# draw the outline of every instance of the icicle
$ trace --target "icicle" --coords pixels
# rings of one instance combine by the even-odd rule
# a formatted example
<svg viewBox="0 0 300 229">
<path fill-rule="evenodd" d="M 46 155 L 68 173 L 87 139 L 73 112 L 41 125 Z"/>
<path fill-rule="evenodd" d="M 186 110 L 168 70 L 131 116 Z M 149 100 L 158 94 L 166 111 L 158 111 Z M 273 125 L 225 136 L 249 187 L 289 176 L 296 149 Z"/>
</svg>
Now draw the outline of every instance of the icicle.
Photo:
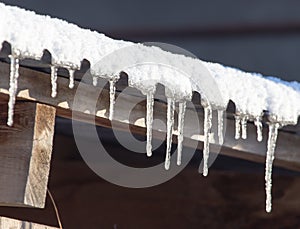
<svg viewBox="0 0 300 229">
<path fill-rule="evenodd" d="M 177 157 L 177 165 L 181 165 L 182 153 L 183 134 L 184 122 L 184 117 L 186 109 L 186 101 L 182 101 L 184 102 L 179 102 L 178 122 L 178 140 Z"/>
<path fill-rule="evenodd" d="M 72 89 L 74 88 L 74 74 L 75 70 L 73 69 L 68 69 L 69 75 L 69 88 Z"/>
<path fill-rule="evenodd" d="M 10 60 L 10 76 L 9 93 L 8 112 L 8 116 L 7 125 L 12 127 L 13 123 L 14 108 L 16 97 L 18 84 L 19 70 L 19 59 L 14 57 L 15 56 L 11 55 L 9 56 Z"/>
<path fill-rule="evenodd" d="M 256 118 L 254 122 L 254 123 L 257 129 L 257 141 L 261 142 L 263 138 L 262 134 L 262 130 L 263 126 L 262 127 L 261 117 L 256 117 Z"/>
<path fill-rule="evenodd" d="M 220 110 L 216 111 L 218 112 L 218 136 L 220 146 L 222 144 L 223 144 L 224 141 L 223 136 L 223 124 L 224 110 Z"/>
<path fill-rule="evenodd" d="M 240 116 L 236 114 L 235 117 L 235 139 L 240 139 L 240 134 L 241 124 L 241 120 Z"/>
<path fill-rule="evenodd" d="M 110 90 L 110 100 L 109 115 L 109 120 L 112 120 L 113 118 L 114 112 L 115 96 L 116 89 L 115 85 L 115 81 L 116 80 L 113 79 L 109 80 Z"/>
<path fill-rule="evenodd" d="M 93 86 L 97 86 L 98 82 L 98 77 L 97 76 L 93 76 L 92 78 L 93 82 L 92 81 L 93 85 Z"/>
<path fill-rule="evenodd" d="M 147 113 L 146 117 L 147 137 L 147 143 L 146 147 L 147 155 L 148 156 L 150 157 L 152 154 L 152 132 L 153 118 L 153 114 L 154 98 L 154 94 L 152 91 L 147 93 Z"/>
<path fill-rule="evenodd" d="M 246 115 L 245 114 L 242 118 L 241 122 L 242 134 L 242 139 L 247 139 L 247 122 L 248 116 Z"/>
<path fill-rule="evenodd" d="M 57 93 L 57 67 L 55 66 L 51 66 L 51 82 L 52 88 L 51 97 L 54 97 L 52 98 L 56 97 Z"/>
<path fill-rule="evenodd" d="M 212 124 L 212 110 L 210 106 L 206 106 L 205 108 L 204 106 L 204 138 L 203 157 L 203 164 L 204 162 L 203 169 L 203 176 L 207 176 L 208 174 L 208 167 L 209 149 L 209 145 L 210 135 Z"/>
<path fill-rule="evenodd" d="M 271 212 L 272 206 L 272 196 L 271 192 L 272 186 L 272 168 L 274 157 L 275 150 L 278 132 L 279 124 L 277 123 L 272 123 L 270 124 L 269 125 L 269 132 L 267 149 L 266 160 L 265 174 L 266 190 L 266 212 Z"/>
<path fill-rule="evenodd" d="M 175 103 L 174 99 L 168 98 L 167 101 L 167 145 L 165 163 L 165 168 L 167 171 L 170 167 L 171 152 L 172 140 L 172 133 L 174 122 L 174 117 Z"/>
</svg>

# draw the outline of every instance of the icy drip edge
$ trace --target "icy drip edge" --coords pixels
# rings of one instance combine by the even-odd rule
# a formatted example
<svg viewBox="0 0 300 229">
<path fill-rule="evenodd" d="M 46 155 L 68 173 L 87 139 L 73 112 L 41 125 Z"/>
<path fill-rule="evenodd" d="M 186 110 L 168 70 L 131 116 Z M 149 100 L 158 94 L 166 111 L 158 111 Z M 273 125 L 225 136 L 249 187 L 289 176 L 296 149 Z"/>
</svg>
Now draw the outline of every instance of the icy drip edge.
<svg viewBox="0 0 300 229">
<path fill-rule="evenodd" d="M 110 81 L 109 79 L 110 93 L 109 91 L 110 96 L 110 100 L 109 113 L 109 120 L 112 121 L 114 115 L 114 111 L 115 97 L 116 87 L 115 85 L 116 81 L 115 79 L 111 79 Z"/>
<path fill-rule="evenodd" d="M 219 144 L 223 144 L 224 140 L 223 135 L 223 131 L 224 119 L 223 121 L 224 115 L 224 110 L 219 110 L 217 111 L 218 117 L 218 136 Z"/>
<path fill-rule="evenodd" d="M 73 69 L 68 69 L 69 75 L 69 88 L 72 89 L 74 88 L 74 74 L 75 70 Z"/>
<path fill-rule="evenodd" d="M 51 97 L 55 98 L 57 94 L 57 67 L 55 66 L 51 66 L 51 84 L 52 86 Z"/>
<path fill-rule="evenodd" d="M 209 145 L 210 135 L 212 124 L 212 109 L 210 106 L 206 106 L 205 108 L 204 106 L 204 137 L 203 156 L 203 176 L 207 176 L 208 174 L 208 167 L 209 149 Z"/>
<path fill-rule="evenodd" d="M 241 129 L 241 118 L 240 116 L 236 114 L 234 117 L 235 117 L 235 139 L 240 139 L 241 131 L 240 133 Z"/>
<path fill-rule="evenodd" d="M 147 155 L 148 157 L 152 156 L 152 133 L 153 119 L 153 115 L 154 97 L 154 91 L 153 93 L 152 91 L 147 93 L 147 112 L 146 116 L 147 138 L 146 149 Z"/>
<path fill-rule="evenodd" d="M 10 76 L 9 93 L 8 112 L 8 116 L 7 125 L 12 127 L 13 123 L 14 109 L 16 97 L 17 89 L 18 85 L 19 69 L 19 59 L 13 56 L 14 55 L 9 55 L 10 61 Z"/>
<path fill-rule="evenodd" d="M 171 153 L 172 139 L 172 134 L 174 122 L 174 117 L 175 103 L 174 99 L 168 98 L 167 99 L 167 143 L 166 152 L 165 165 L 165 169 L 168 170 L 169 170 L 170 166 Z"/>
<path fill-rule="evenodd" d="M 242 136 L 242 139 L 247 139 L 247 123 L 248 117 L 247 115 L 243 115 L 241 121 Z"/>
<path fill-rule="evenodd" d="M 182 156 L 183 140 L 183 133 L 184 123 L 184 119 L 186 108 L 186 101 L 181 101 L 183 102 L 179 102 L 178 120 L 178 139 L 177 156 L 177 165 L 181 165 Z"/>
<path fill-rule="evenodd" d="M 266 212 L 271 212 L 272 208 L 272 171 L 273 161 L 275 157 L 274 155 L 278 133 L 279 123 L 270 123 L 269 126 L 269 131 L 267 148 L 266 159 L 265 175 L 265 179 L 266 201 Z"/>
<path fill-rule="evenodd" d="M 257 129 L 257 141 L 261 142 L 263 139 L 262 132 L 262 128 L 263 128 L 261 119 L 263 118 L 259 117 L 256 117 L 255 121 L 254 122 L 255 125 Z"/>
</svg>

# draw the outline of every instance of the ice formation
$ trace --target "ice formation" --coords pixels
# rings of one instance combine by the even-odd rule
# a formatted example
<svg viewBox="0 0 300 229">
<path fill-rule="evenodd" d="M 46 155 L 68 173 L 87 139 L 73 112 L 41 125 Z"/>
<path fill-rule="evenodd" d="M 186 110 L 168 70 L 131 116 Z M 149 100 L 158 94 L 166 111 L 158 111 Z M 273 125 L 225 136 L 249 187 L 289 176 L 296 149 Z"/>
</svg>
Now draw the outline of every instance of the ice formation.
<svg viewBox="0 0 300 229">
<path fill-rule="evenodd" d="M 174 99 L 170 98 L 168 98 L 167 101 L 167 144 L 166 155 L 165 164 L 165 168 L 167 171 L 170 167 L 171 152 L 172 140 L 172 135 L 174 123 L 174 119 L 175 103 Z"/>
<path fill-rule="evenodd" d="M 210 106 L 206 106 L 205 108 L 204 106 L 204 137 L 203 156 L 203 164 L 204 162 L 203 169 L 203 176 L 207 176 L 208 174 L 208 163 L 209 153 L 210 135 L 212 124 L 212 109 Z"/>
<path fill-rule="evenodd" d="M 178 137 L 177 154 L 177 165 L 181 165 L 182 156 L 183 140 L 184 136 L 183 133 L 184 123 L 184 119 L 186 108 L 186 101 L 181 101 L 183 102 L 179 102 L 178 120 Z"/>
<path fill-rule="evenodd" d="M 247 121 L 253 121 L 257 128 L 257 140 L 262 142 L 262 113 L 267 110 L 270 119 L 266 163 L 266 211 L 271 211 L 271 178 L 278 128 L 288 124 L 296 124 L 300 113 L 300 84 L 296 82 L 285 82 L 275 77 L 264 77 L 257 73 L 248 73 L 237 69 L 203 61 L 193 58 L 168 52 L 156 47 L 119 40 L 114 40 L 100 33 L 80 28 L 73 24 L 46 16 L 37 15 L 33 12 L 10 6 L 0 3 L 0 50 L 4 41 L 8 42 L 11 46 L 10 63 L 10 75 L 8 113 L 8 126 L 13 125 L 13 112 L 17 92 L 19 60 L 25 58 L 41 60 L 45 49 L 51 53 L 51 96 L 55 97 L 57 93 L 57 68 L 67 68 L 69 72 L 69 87 L 74 88 L 74 71 L 80 68 L 82 60 L 86 59 L 90 62 L 93 85 L 97 85 L 98 78 L 103 77 L 109 81 L 110 93 L 109 120 L 113 119 L 117 76 L 122 71 L 127 73 L 132 86 L 140 90 L 147 98 L 147 112 L 146 116 L 147 136 L 146 155 L 151 156 L 151 152 L 154 94 L 156 85 L 160 83 L 168 87 L 166 95 L 167 99 L 167 140 L 165 168 L 170 169 L 170 164 L 175 105 L 178 101 L 178 134 L 177 165 L 181 164 L 182 149 L 184 132 L 184 116 L 186 108 L 186 101 L 190 100 L 192 93 L 197 91 L 205 99 L 204 110 L 204 141 L 203 158 L 204 162 L 203 175 L 207 176 L 208 172 L 209 147 L 212 123 L 212 112 L 218 110 L 218 133 L 219 143 L 223 144 L 223 115 L 229 101 L 233 101 L 236 107 L 235 122 L 235 139 L 247 139 Z"/>
<path fill-rule="evenodd" d="M 147 137 L 146 148 L 147 156 L 152 156 L 152 133 L 153 115 L 154 99 L 154 95 L 153 91 L 151 91 L 147 93 L 147 110 L 146 119 Z"/>
</svg>

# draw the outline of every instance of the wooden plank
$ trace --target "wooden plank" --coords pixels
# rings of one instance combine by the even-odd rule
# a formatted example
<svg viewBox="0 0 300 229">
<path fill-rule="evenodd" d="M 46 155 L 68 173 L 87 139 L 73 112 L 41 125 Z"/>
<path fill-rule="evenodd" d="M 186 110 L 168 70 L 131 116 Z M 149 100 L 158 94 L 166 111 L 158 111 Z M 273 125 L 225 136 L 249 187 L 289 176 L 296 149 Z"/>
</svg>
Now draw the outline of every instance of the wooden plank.
<svg viewBox="0 0 300 229">
<path fill-rule="evenodd" d="M 13 127 L 6 126 L 7 114 L 7 101 L 0 99 L 0 164 L 0 205 L 9 206 L 23 206 L 43 208 L 45 203 L 52 149 L 52 145 L 54 132 L 55 114 L 55 108 L 46 105 L 30 102 L 18 102 L 15 107 L 14 123 Z"/>
<path fill-rule="evenodd" d="M 22 221 L 5 217 L 0 217 L 0 229 L 58 229 L 58 228 L 50 226 L 43 225 L 30 222 Z"/>
<path fill-rule="evenodd" d="M 57 111 L 57 115 L 64 117 L 92 123 L 94 122 L 98 125 L 111 128 L 112 124 L 108 119 L 107 111 L 109 106 L 109 93 L 105 88 L 100 95 L 95 108 L 91 98 L 100 91 L 99 87 L 95 87 L 85 84 L 81 85 L 80 107 L 74 113 L 73 107 L 73 100 L 79 83 L 75 81 L 75 89 L 68 89 L 68 79 L 62 77 L 58 77 L 58 94 L 57 98 L 50 98 L 51 90 L 50 75 L 22 67 L 21 66 L 20 71 L 19 87 L 18 98 L 41 102 L 56 107 Z M 146 105 L 144 100 L 141 101 L 141 95 L 135 91 L 129 94 L 118 95 L 118 100 L 115 106 L 115 113 L 113 127 L 119 130 L 130 131 L 140 134 L 145 134 L 145 117 Z M 249 124 L 248 133 L 249 138 L 245 140 L 234 140 L 234 121 L 227 118 L 227 130 L 223 147 L 221 153 L 236 157 L 263 162 L 265 159 L 267 131 L 264 127 L 264 141 L 260 143 L 256 141 L 256 130 L 253 124 Z M 276 163 L 282 166 L 299 170 L 300 158 L 299 150 L 300 146 L 299 125 L 295 127 L 290 127 L 288 132 L 283 130 L 279 132 L 279 140 L 276 151 Z M 184 135 L 186 139 L 184 143 L 188 147 L 196 144 L 192 141 L 203 141 L 203 115 L 201 110 L 197 112 L 200 122 L 190 117 L 195 117 L 195 113 L 192 109 L 187 109 Z M 7 95 L 9 82 L 9 65 L 5 63 L 0 63 L 0 94 Z M 155 101 L 154 118 L 166 121 L 166 106 L 164 103 Z M 154 137 L 165 139 L 164 129 L 158 124 L 154 125 Z M 128 118 L 126 111 L 135 104 Z M 212 146 L 212 152 L 219 147 Z M 84 135 L 90 133 L 81 133 Z M 197 147 L 201 148 L 201 144 Z M 214 143 L 214 138 L 211 142 Z"/>
</svg>

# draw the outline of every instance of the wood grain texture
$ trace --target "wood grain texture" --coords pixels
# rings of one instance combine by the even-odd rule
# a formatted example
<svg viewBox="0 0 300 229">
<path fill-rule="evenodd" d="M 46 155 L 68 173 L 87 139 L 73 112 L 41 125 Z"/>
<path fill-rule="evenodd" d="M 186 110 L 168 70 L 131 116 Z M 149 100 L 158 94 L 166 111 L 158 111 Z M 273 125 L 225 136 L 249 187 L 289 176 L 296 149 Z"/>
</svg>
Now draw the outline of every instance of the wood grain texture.
<svg viewBox="0 0 300 229">
<path fill-rule="evenodd" d="M 44 225 L 34 223 L 30 222 L 22 221 L 5 217 L 0 217 L 0 229 L 57 229 L 57 228 Z"/>
<path fill-rule="evenodd" d="M 6 126 L 7 114 L 7 101 L 0 100 L 0 163 L 0 205 L 13 206 L 44 207 L 49 173 L 54 131 L 55 113 L 55 109 L 46 105 L 29 102 L 17 102 L 15 109 L 14 122 L 13 127 Z"/>
<path fill-rule="evenodd" d="M 125 131 L 130 131 L 140 134 L 145 135 L 145 115 L 146 109 L 145 98 L 136 90 L 132 89 L 127 93 L 117 94 L 117 100 L 115 106 L 115 114 L 113 123 L 108 120 L 109 98 L 109 91 L 105 88 L 99 93 L 101 88 L 82 83 L 80 85 L 80 92 L 78 90 L 79 83 L 76 81 L 74 89 L 68 89 L 68 79 L 62 77 L 58 77 L 58 94 L 56 98 L 50 98 L 51 91 L 50 78 L 49 74 L 43 73 L 22 67 L 21 66 L 20 71 L 18 98 L 35 101 L 56 107 L 58 116 L 69 118 L 106 127 L 111 127 Z M 248 140 L 234 140 L 234 121 L 227 117 L 227 129 L 224 143 L 222 147 L 221 153 L 235 157 L 242 158 L 255 161 L 264 162 L 265 158 L 267 133 L 267 128 L 264 128 L 263 135 L 264 142 L 256 142 L 256 130 L 254 124 L 248 123 Z M 300 171 L 300 146 L 299 125 L 290 127 L 289 126 L 288 131 L 284 129 L 279 132 L 279 142 L 276 149 L 276 157 L 275 164 Z M 195 112 L 190 104 L 187 109 L 185 121 L 184 134 L 185 139 L 184 143 L 187 147 L 195 145 L 194 141 L 203 141 L 203 113 L 201 109 L 197 109 L 196 115 L 200 122 L 195 119 Z M 0 82 L 0 93 L 3 97 L 8 94 L 9 72 L 9 65 L 5 63 L 0 63 L 0 75 L 2 80 Z M 155 101 L 154 108 L 154 118 L 165 122 L 166 118 L 166 104 L 160 101 Z M 154 124 L 153 129 L 155 138 L 165 139 L 165 129 L 159 124 Z M 79 93 L 78 106 L 74 109 L 74 96 Z M 211 151 L 216 152 L 221 148 L 212 144 Z M 215 139 L 217 134 L 213 133 L 215 137 L 211 139 L 211 143 L 216 143 Z M 97 99 L 91 99 L 98 95 Z M 176 129 L 173 135 L 177 135 Z M 203 146 L 199 143 L 198 148 Z M 175 128 L 177 121 L 175 118 Z M 176 137 L 173 141 L 176 142 Z M 83 135 L 89 133 L 82 133 Z"/>
</svg>

